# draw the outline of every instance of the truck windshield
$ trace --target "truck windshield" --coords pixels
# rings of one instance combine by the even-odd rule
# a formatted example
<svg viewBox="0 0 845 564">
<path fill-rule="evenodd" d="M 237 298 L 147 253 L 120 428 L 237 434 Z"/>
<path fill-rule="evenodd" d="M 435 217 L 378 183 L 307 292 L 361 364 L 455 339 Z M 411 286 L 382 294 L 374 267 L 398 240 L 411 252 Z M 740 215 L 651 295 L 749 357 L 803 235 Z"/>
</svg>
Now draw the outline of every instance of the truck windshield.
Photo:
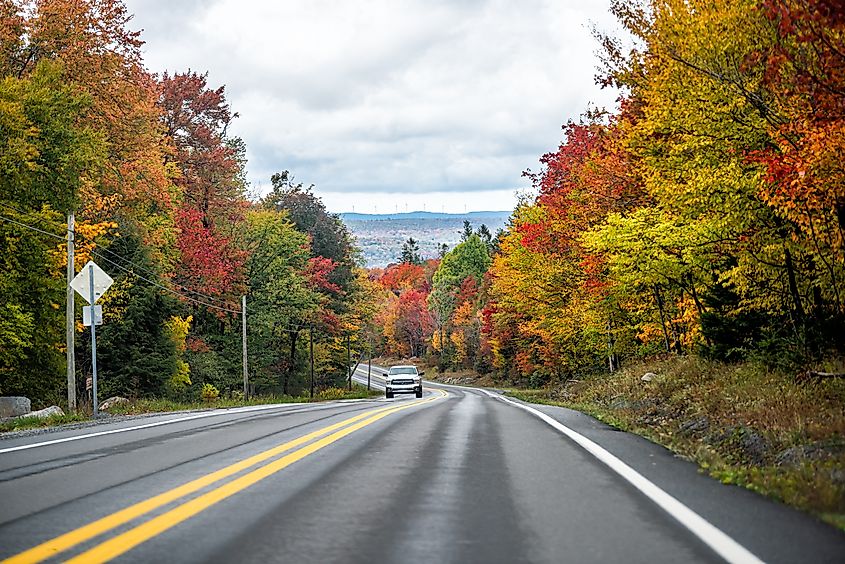
<svg viewBox="0 0 845 564">
<path fill-rule="evenodd" d="M 414 367 L 395 367 L 390 369 L 390 374 L 416 374 L 417 372 Z"/>
</svg>

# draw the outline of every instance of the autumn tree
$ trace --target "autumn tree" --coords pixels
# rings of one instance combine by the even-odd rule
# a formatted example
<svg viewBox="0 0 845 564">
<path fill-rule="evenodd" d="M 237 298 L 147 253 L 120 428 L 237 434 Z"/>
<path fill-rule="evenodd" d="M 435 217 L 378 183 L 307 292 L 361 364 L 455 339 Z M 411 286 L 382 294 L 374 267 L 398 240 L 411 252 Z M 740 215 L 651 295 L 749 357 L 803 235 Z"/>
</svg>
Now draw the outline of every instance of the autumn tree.
<svg viewBox="0 0 845 564">
<path fill-rule="evenodd" d="M 189 71 L 185 73 L 164 74 L 160 82 L 159 106 L 162 110 L 162 121 L 175 150 L 171 163 L 180 171 L 175 183 L 183 189 L 184 201 L 175 218 L 179 230 L 178 247 L 180 252 L 179 281 L 186 288 L 210 295 L 236 299 L 243 276 L 242 267 L 246 254 L 235 245 L 234 237 L 245 209 L 243 176 L 241 172 L 243 161 L 238 151 L 237 141 L 227 137 L 227 129 L 236 115 L 231 112 L 224 96 L 224 88 L 209 89 L 206 76 Z"/>
<path fill-rule="evenodd" d="M 61 63 L 43 61 L 25 78 L 5 77 L 0 84 L 0 208 L 0 246 L 0 339 L 4 344 L 0 359 L 0 387 L 2 393 L 28 395 L 38 403 L 60 397 L 64 359 L 58 345 L 64 340 L 61 306 L 65 303 L 60 241 L 25 228 L 29 224 L 49 233 L 65 233 L 63 213 L 76 208 L 81 186 L 98 174 L 105 153 L 103 140 L 94 130 L 78 123 L 78 115 L 88 110 L 91 99 L 63 83 Z"/>
<path fill-rule="evenodd" d="M 767 340 L 797 343 L 803 355 L 820 353 L 829 326 L 841 322 L 837 294 L 841 274 L 836 252 L 836 166 L 821 165 L 825 181 L 819 184 L 808 163 L 817 157 L 831 164 L 829 149 L 839 146 L 835 135 L 813 150 L 815 125 L 811 116 L 824 115 L 824 80 L 835 80 L 838 57 L 835 52 L 837 18 L 820 3 L 769 2 L 762 6 L 750 0 L 721 7 L 701 2 L 652 1 L 643 12 L 636 3 L 620 2 L 613 9 L 627 27 L 641 42 L 642 47 L 617 61 L 621 64 L 608 75 L 629 89 L 643 112 L 629 138 L 648 191 L 659 213 L 697 234 L 702 244 L 694 249 L 687 247 L 675 260 L 687 273 L 673 285 L 681 308 L 700 320 L 715 320 L 711 328 L 747 323 L 743 316 L 766 317 Z M 701 332 L 700 346 L 713 347 L 726 337 L 710 330 Z M 818 80 L 818 89 L 807 85 Z"/>
<path fill-rule="evenodd" d="M 441 367 L 451 364 L 455 350 L 451 343 L 452 316 L 456 309 L 464 303 L 471 302 L 474 309 L 476 292 L 465 292 L 467 282 L 477 289 L 492 262 L 486 245 L 475 232 L 471 234 L 443 257 L 432 279 L 432 290 L 427 299 L 429 307 L 434 319 L 436 330 L 433 336 L 433 347 L 439 354 Z M 461 357 L 460 362 L 466 357 Z"/>
<path fill-rule="evenodd" d="M 258 209 L 247 214 L 246 219 L 248 227 L 246 239 L 250 255 L 247 265 L 249 285 L 248 301 L 250 312 L 251 338 L 258 389 L 278 387 L 283 394 L 291 393 L 294 385 L 302 385 L 298 380 L 296 341 L 290 337 L 302 321 L 315 317 L 320 304 L 319 297 L 309 283 L 306 273 L 308 265 L 308 236 L 297 231 L 284 212 L 267 209 Z"/>
<path fill-rule="evenodd" d="M 137 223 L 144 231 L 145 241 L 152 245 L 164 246 L 172 232 L 172 209 L 175 193 L 165 162 L 166 144 L 159 124 L 155 82 L 142 66 L 140 34 L 129 27 L 131 16 L 120 0 L 37 0 L 33 2 L 5 0 L 2 8 L 9 16 L 4 22 L 3 60 L 0 65 L 8 74 L 23 77 L 34 72 L 41 61 L 50 60 L 61 64 L 62 81 L 89 98 L 88 106 L 76 116 L 79 122 L 108 140 L 103 149 L 108 153 L 97 176 L 83 177 L 78 196 L 77 221 L 81 223 L 116 218 L 120 215 Z M 171 254 L 164 248 L 161 255 Z"/>
<path fill-rule="evenodd" d="M 337 215 L 328 212 L 323 202 L 313 192 L 313 187 L 297 182 L 287 170 L 271 176 L 272 190 L 261 202 L 265 208 L 284 212 L 297 230 L 307 235 L 309 240 L 308 250 L 309 258 L 306 275 L 312 288 L 320 295 L 321 303 L 318 314 L 313 318 L 302 317 L 291 327 L 288 335 L 291 353 L 296 350 L 303 330 L 313 325 L 317 327 L 320 347 L 325 347 L 327 365 L 339 379 L 346 371 L 346 339 L 355 340 L 357 344 L 362 328 L 357 322 L 358 315 L 351 306 L 357 303 L 355 293 L 361 289 L 357 273 L 358 252 L 354 247 L 350 232 Z"/>
<path fill-rule="evenodd" d="M 382 290 L 381 297 L 376 296 L 379 305 L 375 320 L 383 352 L 400 356 L 422 356 L 433 331 L 433 319 L 428 309 L 427 300 L 431 287 L 431 277 L 437 261 L 429 261 L 425 265 L 404 262 L 388 266 L 374 281 Z"/>
</svg>

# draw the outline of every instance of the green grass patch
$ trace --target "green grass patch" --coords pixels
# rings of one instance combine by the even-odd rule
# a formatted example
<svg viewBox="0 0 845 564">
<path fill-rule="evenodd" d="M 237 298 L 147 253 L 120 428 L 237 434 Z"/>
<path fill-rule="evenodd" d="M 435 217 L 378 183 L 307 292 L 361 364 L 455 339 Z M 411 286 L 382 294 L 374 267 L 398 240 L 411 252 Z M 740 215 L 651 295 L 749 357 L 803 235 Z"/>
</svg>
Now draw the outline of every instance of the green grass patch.
<svg viewBox="0 0 845 564">
<path fill-rule="evenodd" d="M 145 398 L 132 400 L 128 403 L 116 405 L 107 412 L 113 415 L 136 415 L 205 409 L 216 409 L 282 403 L 304 403 L 350 399 L 363 399 L 383 396 L 383 391 L 369 390 L 356 384 L 351 391 L 344 388 L 330 388 L 317 391 L 313 399 L 306 395 L 297 396 L 275 395 L 259 396 L 246 401 L 241 398 L 216 398 L 210 401 L 183 402 L 160 398 Z M 42 419 L 34 417 L 23 417 L 0 422 L 0 432 L 16 431 L 35 428 L 59 426 L 65 424 L 90 421 L 90 414 L 79 413 L 54 416 Z"/>
<path fill-rule="evenodd" d="M 563 406 L 584 412 L 614 427 L 641 435 L 700 465 L 703 470 L 722 482 L 742 486 L 811 513 L 839 528 L 845 528 L 845 381 L 838 379 L 801 381 L 793 376 L 775 372 L 754 364 L 728 365 L 687 356 L 636 365 L 617 373 L 592 376 L 539 390 L 508 390 L 509 394 L 526 401 Z M 656 373 L 649 383 L 640 379 L 645 372 Z"/>
<path fill-rule="evenodd" d="M 66 414 L 64 415 L 56 415 L 45 418 L 31 417 L 22 417 L 8 420 L 0 423 L 0 432 L 6 432 L 45 427 L 49 427 L 78 422 L 87 421 L 88 417 L 82 414 Z"/>
<path fill-rule="evenodd" d="M 132 415 L 152 413 L 206 409 L 215 409 L 284 403 L 306 403 L 347 399 L 362 399 L 381 396 L 382 392 L 374 390 L 367 391 L 366 387 L 355 385 L 351 391 L 339 388 L 330 388 L 316 391 L 313 399 L 306 395 L 295 396 L 285 395 L 269 395 L 253 397 L 246 401 L 241 398 L 225 398 L 219 397 L 209 401 L 183 402 L 159 398 L 145 398 L 132 400 L 128 403 L 114 406 L 108 413 L 119 415 Z"/>
</svg>

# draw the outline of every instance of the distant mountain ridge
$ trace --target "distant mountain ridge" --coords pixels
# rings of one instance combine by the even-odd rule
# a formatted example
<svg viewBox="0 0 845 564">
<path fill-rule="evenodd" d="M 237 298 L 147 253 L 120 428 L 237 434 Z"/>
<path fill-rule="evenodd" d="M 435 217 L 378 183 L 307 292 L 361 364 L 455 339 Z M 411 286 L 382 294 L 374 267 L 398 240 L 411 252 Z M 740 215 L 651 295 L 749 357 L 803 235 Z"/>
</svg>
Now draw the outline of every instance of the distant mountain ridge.
<svg viewBox="0 0 845 564">
<path fill-rule="evenodd" d="M 398 261 L 404 244 L 409 238 L 413 238 L 419 246 L 420 255 L 424 258 L 434 258 L 439 257 L 444 244 L 448 250 L 454 248 L 461 240 L 464 229 L 464 222 L 468 220 L 476 231 L 483 223 L 493 235 L 500 229 L 505 228 L 512 211 L 479 211 L 462 214 L 453 214 L 419 211 L 402 213 L 385 214 L 343 213 L 338 215 L 351 231 L 362 253 L 362 257 L 366 265 L 371 268 L 381 268 Z"/>
<path fill-rule="evenodd" d="M 463 219 L 476 220 L 484 218 L 508 219 L 513 211 L 475 211 L 463 213 L 450 213 L 419 211 L 412 212 L 407 212 L 383 214 L 371 214 L 352 212 L 344 212 L 338 214 L 341 219 L 345 221 L 367 221 L 390 220 L 417 219 Z"/>
</svg>

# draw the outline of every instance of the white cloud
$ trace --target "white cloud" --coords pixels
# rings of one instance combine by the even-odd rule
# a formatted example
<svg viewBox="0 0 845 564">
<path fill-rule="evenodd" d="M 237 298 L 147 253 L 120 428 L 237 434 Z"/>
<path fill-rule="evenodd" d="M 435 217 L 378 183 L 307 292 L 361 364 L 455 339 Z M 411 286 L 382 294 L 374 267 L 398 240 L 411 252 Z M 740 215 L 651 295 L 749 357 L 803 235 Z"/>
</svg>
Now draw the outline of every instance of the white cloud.
<svg viewBox="0 0 845 564">
<path fill-rule="evenodd" d="M 266 185 L 271 172 L 286 169 L 325 192 L 327 205 L 339 211 L 362 194 L 385 208 L 403 206 L 403 195 L 436 192 L 452 208 L 478 209 L 479 193 L 505 195 L 526 184 L 520 174 L 561 141 L 560 125 L 584 112 L 590 103 L 612 107 L 616 93 L 601 90 L 593 83 L 598 45 L 590 35 L 591 23 L 605 29 L 616 29 L 607 11 L 608 0 L 586 2 L 574 0 L 478 1 L 373 0 L 365 1 L 285 0 L 277 2 L 127 0 L 128 9 L 136 14 L 134 25 L 144 28 L 146 62 L 151 71 L 208 70 L 210 86 L 225 85 L 232 108 L 240 114 L 231 131 L 247 141 L 250 179 L 257 185 Z M 512 196 L 487 201 L 513 202 Z"/>
</svg>

